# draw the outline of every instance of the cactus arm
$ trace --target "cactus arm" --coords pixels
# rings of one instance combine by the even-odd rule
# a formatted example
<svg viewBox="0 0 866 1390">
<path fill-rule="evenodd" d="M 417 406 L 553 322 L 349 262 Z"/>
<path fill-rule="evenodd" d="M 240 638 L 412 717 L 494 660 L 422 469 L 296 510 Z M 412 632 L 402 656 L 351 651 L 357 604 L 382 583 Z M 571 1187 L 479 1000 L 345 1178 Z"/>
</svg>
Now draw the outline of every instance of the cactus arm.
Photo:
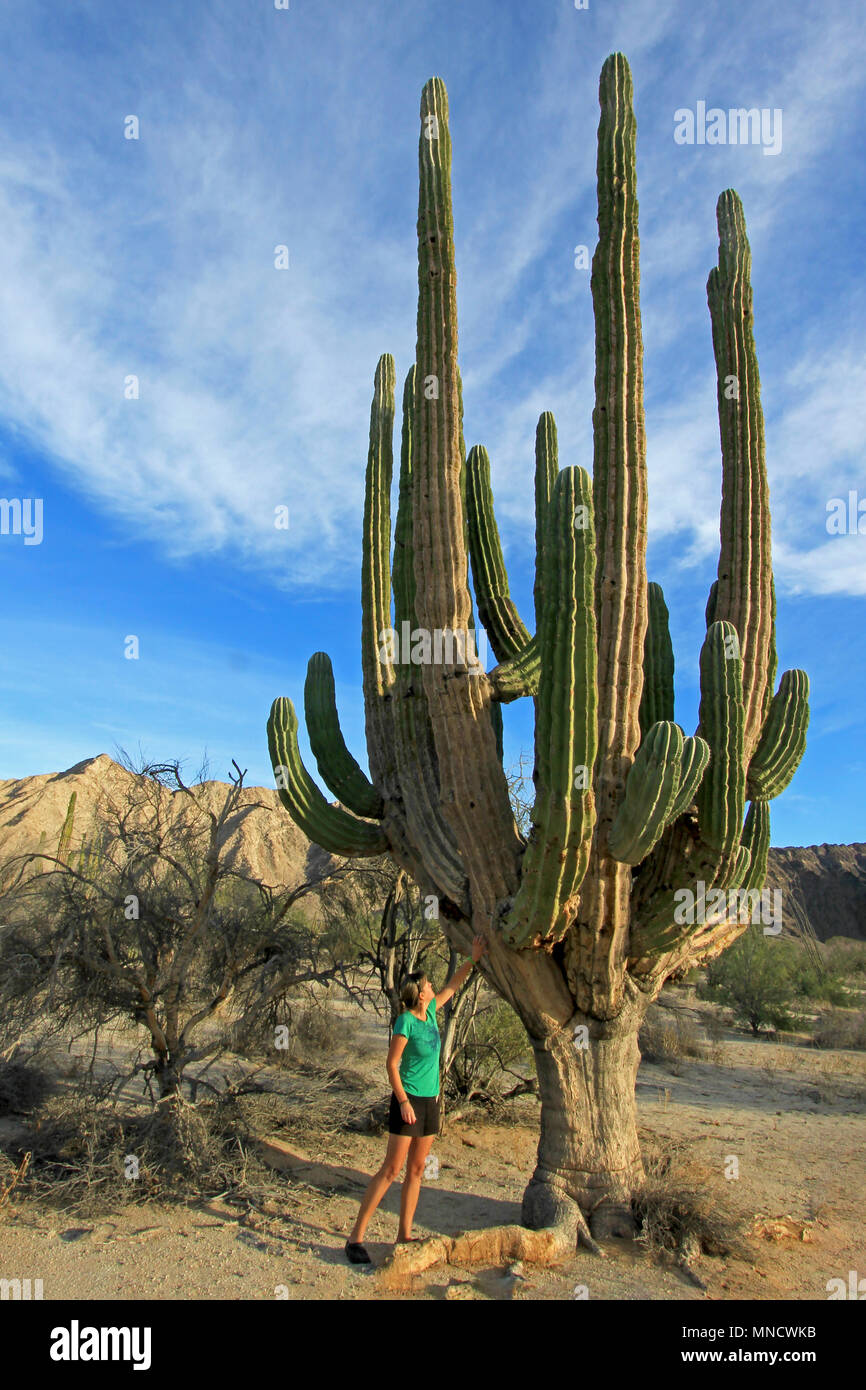
<svg viewBox="0 0 866 1390">
<path fill-rule="evenodd" d="M 487 674 L 493 699 L 504 704 L 537 693 L 540 678 L 541 666 L 538 642 L 536 637 L 532 637 L 519 654 L 509 660 L 499 664 Z"/>
<path fill-rule="evenodd" d="M 669 628 L 669 615 L 661 586 L 652 582 L 648 586 L 648 621 L 644 645 L 643 663 L 644 679 L 639 714 L 639 719 L 642 738 L 656 722 L 674 720 L 674 657 Z"/>
<path fill-rule="evenodd" d="M 596 402 L 593 413 L 594 441 L 593 494 L 597 549 L 595 605 L 598 629 L 599 777 L 605 785 L 600 817 L 610 808 L 614 783 L 621 782 L 639 743 L 638 711 L 640 702 L 647 602 L 645 569 L 647 506 L 641 321 L 639 303 L 639 253 L 635 158 L 635 122 L 632 106 L 632 80 L 627 62 L 620 53 L 607 58 L 601 73 L 597 164 L 599 240 L 593 259 L 592 290 L 596 330 Z"/>
<path fill-rule="evenodd" d="M 716 620 L 709 628 L 700 656 L 701 698 L 699 713 L 700 732 L 710 746 L 711 758 L 697 795 L 700 831 L 703 842 L 723 858 L 734 854 L 739 845 L 745 811 L 745 773 L 743 749 L 745 715 L 742 692 L 742 663 L 736 631 L 731 623 Z"/>
<path fill-rule="evenodd" d="M 554 486 L 559 469 L 557 432 L 554 416 L 549 412 L 543 412 L 537 424 L 535 447 L 535 518 L 536 564 L 534 592 L 536 631 L 540 629 L 543 598 L 544 553 L 548 531 L 548 511 Z"/>
<path fill-rule="evenodd" d="M 64 821 L 59 837 L 56 855 L 58 861 L 65 863 L 70 847 L 73 831 L 77 793 L 73 791 L 70 796 Z"/>
<path fill-rule="evenodd" d="M 679 814 L 679 807 L 690 804 L 709 758 L 709 746 L 701 739 L 685 739 L 678 725 L 669 721 L 659 721 L 647 732 L 626 779 L 624 794 L 612 827 L 609 839 L 610 852 L 617 860 L 634 866 L 642 862 L 659 840 L 667 824 Z"/>
<path fill-rule="evenodd" d="M 745 717 L 742 696 L 742 662 L 737 634 L 731 622 L 716 621 L 709 626 L 700 657 L 701 695 L 699 733 L 709 746 L 710 757 L 697 789 L 697 826 L 673 819 L 659 846 L 651 874 L 656 887 L 640 903 L 630 938 L 629 954 L 636 960 L 657 960 L 677 951 L 700 930 L 700 924 L 687 925 L 675 919 L 677 895 L 685 889 L 697 895 L 697 884 L 702 881 L 707 888 L 736 888 L 749 871 L 750 845 L 741 843 L 745 810 L 745 767 L 743 759 L 743 732 Z M 674 807 L 680 816 L 686 807 Z"/>
<path fill-rule="evenodd" d="M 718 597 L 719 582 L 717 578 L 712 584 L 709 593 L 705 610 L 705 626 L 708 628 L 715 619 L 716 615 L 716 609 Z"/>
<path fill-rule="evenodd" d="M 743 885 L 749 873 L 751 862 L 751 851 L 748 845 L 740 844 L 731 859 L 731 867 L 718 881 L 719 886 L 723 886 L 727 889 L 738 889 Z"/>
<path fill-rule="evenodd" d="M 453 902 L 466 904 L 466 877 L 452 834 L 441 813 L 438 769 L 427 701 L 419 666 L 402 662 L 396 667 L 393 694 L 393 728 L 398 779 L 408 836 L 423 855 L 429 876 Z M 397 517 L 395 524 L 392 580 L 395 606 L 395 626 L 398 634 L 410 633 L 417 628 L 415 604 L 416 590 L 413 538 L 413 443 L 412 434 L 416 370 L 413 365 L 405 379 L 402 404 L 401 454 Z"/>
<path fill-rule="evenodd" d="M 522 621 L 510 596 L 508 579 L 495 517 L 490 477 L 490 465 L 487 449 L 476 445 L 469 453 L 466 470 L 467 480 L 466 490 L 469 550 L 479 618 L 486 630 L 497 661 L 505 661 L 516 655 L 527 644 L 530 635 Z"/>
<path fill-rule="evenodd" d="M 447 94 L 441 80 L 433 77 L 423 88 L 420 113 L 418 235 L 418 301 L 413 433 L 413 533 L 417 619 L 423 631 L 465 634 L 472 625 L 463 499 L 464 465 L 461 436 L 455 257 L 450 175 L 451 155 Z M 473 675 L 448 660 L 423 664 L 419 670 L 425 689 L 437 761 L 441 811 L 455 838 L 469 883 L 474 921 L 478 930 L 492 929 L 501 902 L 516 892 L 522 844 L 514 823 L 490 714 L 490 689 L 483 672 Z"/>
<path fill-rule="evenodd" d="M 643 402 L 643 356 L 639 296 L 639 250 L 635 152 L 636 136 L 630 67 L 621 53 L 607 57 L 600 76 L 597 175 L 599 240 L 593 257 L 591 284 L 596 336 L 593 477 L 593 494 L 597 555 L 595 590 L 597 641 L 598 754 L 595 766 L 596 834 L 580 901 L 577 929 L 566 946 L 566 972 L 579 1008 L 592 1008 L 607 1014 L 620 1006 L 624 981 L 618 963 L 624 951 L 630 921 L 631 869 L 609 855 L 607 843 L 623 783 L 640 741 L 639 710 L 643 681 L 643 653 L 647 616 L 646 544 L 647 508 L 646 448 Z"/>
<path fill-rule="evenodd" d="M 624 793 L 616 814 L 609 837 L 609 851 L 619 862 L 636 865 L 642 861 L 660 838 L 675 803 L 681 773 L 684 739 L 679 726 L 669 721 L 658 721 L 647 731 L 625 781 Z"/>
<path fill-rule="evenodd" d="M 705 740 L 699 737 L 684 739 L 679 787 L 669 818 L 670 823 L 674 821 L 691 807 L 710 758 L 710 749 Z"/>
<path fill-rule="evenodd" d="M 709 758 L 697 789 L 698 827 L 691 827 L 673 819 L 658 847 L 650 872 L 651 888 L 639 905 L 630 937 L 629 954 L 636 959 L 657 957 L 678 948 L 696 928 L 675 921 L 677 894 L 686 888 L 696 894 L 699 880 L 709 888 L 731 886 L 738 873 L 745 871 L 740 842 L 745 812 L 745 776 L 743 753 L 742 663 L 736 631 L 731 623 L 716 621 L 709 626 L 700 657 L 701 693 L 699 735 L 709 748 Z"/>
<path fill-rule="evenodd" d="M 400 633 L 403 622 L 408 622 L 411 630 L 415 625 L 415 601 L 416 587 L 412 538 L 412 423 L 414 407 L 415 369 L 414 364 L 405 377 L 402 401 L 401 450 L 397 516 L 394 531 L 394 549 L 392 575 L 396 629 Z"/>
<path fill-rule="evenodd" d="M 749 851 L 750 861 L 747 875 L 743 878 L 742 886 L 748 890 L 762 890 L 765 885 L 771 834 L 769 805 L 767 801 L 755 799 L 751 801 L 741 840 L 741 846 Z"/>
<path fill-rule="evenodd" d="M 291 700 L 278 698 L 271 707 L 267 728 L 269 749 L 280 798 L 296 824 L 309 839 L 331 853 L 352 857 L 369 857 L 387 852 L 388 842 L 380 826 L 357 818 L 349 812 L 329 804 L 310 777 L 303 764 L 297 744 L 298 721 Z"/>
<path fill-rule="evenodd" d="M 723 473 L 717 598 L 713 618 L 732 622 L 738 633 L 743 657 L 744 747 L 747 762 L 757 746 L 774 682 L 776 661 L 774 633 L 775 600 L 772 571 L 769 496 L 759 375 L 752 325 L 751 257 L 741 200 L 729 189 L 721 194 L 716 205 L 719 240 L 718 266 L 710 272 L 707 288 L 717 372 L 717 390 Z"/>
<path fill-rule="evenodd" d="M 390 492 L 393 463 L 393 432 L 395 405 L 395 370 L 392 356 L 384 354 L 377 365 L 371 411 L 369 444 L 366 474 L 361 594 L 362 598 L 362 667 L 367 739 L 371 775 L 374 783 L 385 790 L 391 778 L 391 723 L 386 698 L 394 680 L 391 643 Z"/>
<path fill-rule="evenodd" d="M 771 701 L 759 743 L 749 765 L 747 783 L 748 794 L 752 799 L 767 800 L 775 798 L 788 786 L 803 757 L 809 720 L 809 681 L 805 671 L 795 669 L 782 674 L 778 691 Z"/>
<path fill-rule="evenodd" d="M 532 812 L 532 829 L 523 862 L 521 885 L 502 934 L 509 945 L 521 946 L 535 933 L 556 938 L 569 926 L 576 908 L 576 895 L 587 867 L 594 817 L 592 776 L 597 740 L 595 680 L 596 642 L 594 605 L 594 539 L 592 527 L 576 531 L 573 520 L 576 505 L 586 506 L 592 517 L 592 489 L 587 472 L 571 467 L 559 473 L 549 511 L 549 531 L 545 549 L 544 602 L 540 640 L 541 668 L 536 717 L 536 796 Z"/>
<path fill-rule="evenodd" d="M 334 676 L 330 659 L 323 651 L 310 657 L 304 691 L 305 716 L 311 747 L 321 776 L 338 801 L 361 817 L 380 819 L 384 809 L 382 799 L 347 748 L 342 734 L 336 703 Z"/>
</svg>

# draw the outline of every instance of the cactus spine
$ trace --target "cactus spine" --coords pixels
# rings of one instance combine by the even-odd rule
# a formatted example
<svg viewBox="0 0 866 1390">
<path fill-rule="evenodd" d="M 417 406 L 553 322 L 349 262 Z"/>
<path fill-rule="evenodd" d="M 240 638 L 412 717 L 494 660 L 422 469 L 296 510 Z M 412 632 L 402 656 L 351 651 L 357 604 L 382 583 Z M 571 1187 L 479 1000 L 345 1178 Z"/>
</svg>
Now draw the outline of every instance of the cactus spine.
<svg viewBox="0 0 866 1390">
<path fill-rule="evenodd" d="M 338 853 L 389 854 L 439 900 L 451 944 L 465 948 L 476 930 L 487 934 L 484 975 L 520 1014 L 535 1047 L 542 1107 L 538 1166 L 523 1201 L 527 1225 L 557 1224 L 567 1206 L 621 1212 L 641 1171 L 634 1116 L 637 1029 L 644 1009 L 673 971 L 717 953 L 745 928 L 737 919 L 683 922 L 674 910 L 681 889 L 760 887 L 770 840 L 768 800 L 786 787 L 804 751 L 809 685 L 803 672 L 785 672 L 775 696 L 774 600 L 763 423 L 753 332 L 749 250 L 740 200 L 729 190 L 718 201 L 719 257 L 707 286 L 717 378 L 723 478 L 718 576 L 706 607 L 707 634 L 700 656 L 700 724 L 691 738 L 674 721 L 674 659 L 663 592 L 646 576 L 647 506 L 635 126 L 630 69 L 622 54 L 612 54 L 600 73 L 597 177 L 599 238 L 591 273 L 596 342 L 593 471 L 560 466 L 555 421 L 542 413 L 535 440 L 536 557 L 533 635 L 512 601 L 493 505 L 490 459 L 481 444 L 465 454 L 457 347 L 456 274 L 450 178 L 451 142 L 445 85 L 432 78 L 422 92 L 419 152 L 417 356 L 404 385 L 399 501 L 391 561 L 389 512 L 395 380 L 393 360 L 383 355 L 376 370 L 366 481 L 362 583 L 362 658 L 370 779 L 342 743 L 328 658 L 312 659 L 307 695 L 311 740 L 320 771 L 343 805 L 329 806 L 300 763 L 292 703 L 275 701 L 268 735 L 284 803 L 307 834 Z M 529 695 L 536 699 L 535 798 L 528 844 L 514 826 L 501 761 L 501 704 Z M 478 608 L 498 664 L 486 675 L 464 650 L 436 649 L 433 634 L 474 634 L 469 561 Z M 407 666 L 381 638 L 390 625 L 392 586 L 397 629 L 418 637 L 422 656 Z M 588 1047 L 575 1050 L 571 1031 L 576 1020 L 584 1022 Z"/>
</svg>

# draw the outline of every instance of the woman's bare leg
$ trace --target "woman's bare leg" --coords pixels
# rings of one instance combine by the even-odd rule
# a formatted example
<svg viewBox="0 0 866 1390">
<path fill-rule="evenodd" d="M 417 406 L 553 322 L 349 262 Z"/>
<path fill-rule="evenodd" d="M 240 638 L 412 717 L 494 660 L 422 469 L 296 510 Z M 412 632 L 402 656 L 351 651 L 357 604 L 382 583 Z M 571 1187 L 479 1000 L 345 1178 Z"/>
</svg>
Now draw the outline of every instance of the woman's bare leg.
<svg viewBox="0 0 866 1390">
<path fill-rule="evenodd" d="M 406 1175 L 402 1185 L 400 1217 L 397 1242 L 410 1240 L 412 1225 L 428 1154 L 436 1136 L 432 1135 L 412 1139 L 409 1151 Z"/>
<path fill-rule="evenodd" d="M 350 1243 L 358 1243 L 362 1242 L 370 1218 L 378 1206 L 393 1181 L 399 1177 L 411 1144 L 424 1141 L 413 1140 L 411 1136 L 402 1136 L 390 1134 L 384 1163 L 370 1181 L 363 1197 L 356 1222 L 348 1239 Z"/>
</svg>

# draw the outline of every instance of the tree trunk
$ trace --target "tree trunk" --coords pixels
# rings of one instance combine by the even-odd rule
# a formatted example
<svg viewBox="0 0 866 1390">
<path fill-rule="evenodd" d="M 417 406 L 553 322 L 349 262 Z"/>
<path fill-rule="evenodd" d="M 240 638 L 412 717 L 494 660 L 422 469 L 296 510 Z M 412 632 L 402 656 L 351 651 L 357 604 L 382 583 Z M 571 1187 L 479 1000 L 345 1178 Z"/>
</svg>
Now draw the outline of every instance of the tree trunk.
<svg viewBox="0 0 866 1390">
<path fill-rule="evenodd" d="M 155 1070 L 159 1099 L 162 1100 L 178 1094 L 180 1090 L 183 1062 L 179 1059 L 175 1059 L 169 1054 L 158 1054 Z"/>
<path fill-rule="evenodd" d="M 568 1220 L 576 1202 L 596 1239 L 612 1235 L 633 1235 L 635 1226 L 631 1210 L 632 1194 L 644 1176 L 637 1134 L 635 1086 L 640 1055 L 636 1036 L 647 1004 L 642 997 L 631 997 L 617 1018 L 605 1021 L 577 1013 L 567 1027 L 542 1038 L 530 1036 L 534 1050 L 541 1103 L 541 1124 L 536 1167 L 523 1197 L 522 1223 L 535 1230 Z"/>
</svg>

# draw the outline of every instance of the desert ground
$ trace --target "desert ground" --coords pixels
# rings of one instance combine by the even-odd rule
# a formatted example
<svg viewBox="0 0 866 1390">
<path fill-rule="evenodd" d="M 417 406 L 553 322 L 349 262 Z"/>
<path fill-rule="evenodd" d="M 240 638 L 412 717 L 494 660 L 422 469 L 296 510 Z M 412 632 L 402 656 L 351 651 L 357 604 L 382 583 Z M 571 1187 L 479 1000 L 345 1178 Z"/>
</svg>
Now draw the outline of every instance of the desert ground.
<svg viewBox="0 0 866 1390">
<path fill-rule="evenodd" d="M 464 1267 L 442 1264 L 395 1284 L 383 1268 L 396 1236 L 399 1185 L 393 1185 L 366 1237 L 372 1267 L 350 1267 L 342 1251 L 367 1179 L 380 1163 L 387 1143 L 383 1133 L 354 1130 L 332 1117 L 363 1112 L 385 1098 L 386 1021 L 345 1003 L 341 1050 L 298 1066 L 270 1067 L 235 1057 L 221 1064 L 224 1074 L 255 1074 L 278 1090 L 261 1142 L 253 1145 L 247 1184 L 219 1195 L 119 1204 L 117 1209 L 87 1217 L 14 1188 L 0 1210 L 3 1277 L 42 1278 L 44 1299 L 502 1299 L 825 1300 L 828 1280 L 866 1269 L 863 1198 L 866 1187 L 866 1054 L 852 1051 L 816 1050 L 797 1037 L 775 1042 L 707 1023 L 713 1008 L 680 987 L 661 996 L 662 1013 L 689 1018 L 708 1040 L 702 1055 L 641 1062 L 637 1088 L 640 1127 L 647 1154 L 672 1157 L 673 1171 L 740 1223 L 745 1243 L 737 1253 L 701 1255 L 684 1268 L 674 1255 L 624 1239 L 605 1242 L 603 1258 L 582 1250 L 552 1270 L 526 1264 Z M 519 1221 L 521 1193 L 534 1164 L 539 1106 L 531 1094 L 496 1108 L 451 1106 L 442 1138 L 433 1146 L 438 1168 L 422 1188 L 414 1233 L 421 1238 Z M 28 1120 L 8 1114 L 0 1123 L 7 1166 L 26 1145 Z M 100 1046 L 100 1066 L 121 1068 L 134 1052 L 133 1036 L 119 1033 Z M 68 1078 L 90 1054 L 80 1042 L 67 1053 Z M 141 1092 L 128 1083 L 122 1095 L 131 1104 Z"/>
</svg>

